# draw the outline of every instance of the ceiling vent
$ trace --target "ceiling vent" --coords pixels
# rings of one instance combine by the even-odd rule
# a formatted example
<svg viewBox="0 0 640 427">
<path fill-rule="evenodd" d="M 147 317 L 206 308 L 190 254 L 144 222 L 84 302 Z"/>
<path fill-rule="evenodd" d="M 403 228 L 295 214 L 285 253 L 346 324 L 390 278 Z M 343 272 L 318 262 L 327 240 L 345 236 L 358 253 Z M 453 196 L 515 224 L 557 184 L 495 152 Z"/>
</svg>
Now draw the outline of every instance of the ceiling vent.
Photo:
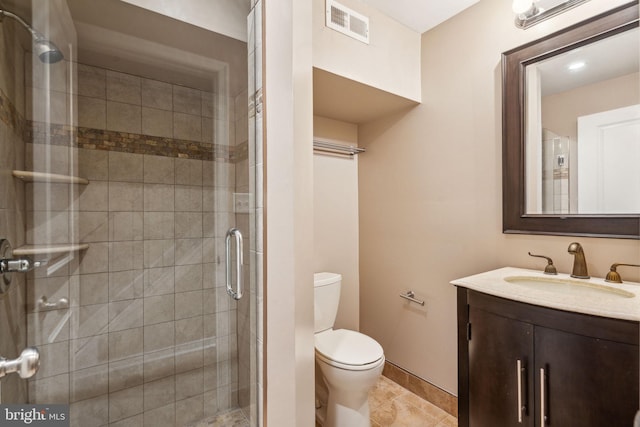
<svg viewBox="0 0 640 427">
<path fill-rule="evenodd" d="M 333 0 L 326 0 L 326 26 L 362 42 L 369 44 L 369 18 L 358 13 Z"/>
</svg>

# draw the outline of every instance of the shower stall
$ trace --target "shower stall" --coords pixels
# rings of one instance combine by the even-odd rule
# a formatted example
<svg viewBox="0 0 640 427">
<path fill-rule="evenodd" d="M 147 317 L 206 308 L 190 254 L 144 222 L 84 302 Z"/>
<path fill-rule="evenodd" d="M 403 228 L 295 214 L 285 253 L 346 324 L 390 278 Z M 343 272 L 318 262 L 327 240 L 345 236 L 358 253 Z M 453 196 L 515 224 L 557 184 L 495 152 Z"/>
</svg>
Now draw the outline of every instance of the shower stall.
<svg viewBox="0 0 640 427">
<path fill-rule="evenodd" d="M 1 0 L 0 5 L 0 249 L 0 357 L 0 404 L 60 404 L 68 410 L 70 426 L 137 426 L 262 425 L 262 318 L 262 156 L 261 1 L 249 0 L 233 2 L 174 2 L 181 7 L 148 0 Z"/>
</svg>

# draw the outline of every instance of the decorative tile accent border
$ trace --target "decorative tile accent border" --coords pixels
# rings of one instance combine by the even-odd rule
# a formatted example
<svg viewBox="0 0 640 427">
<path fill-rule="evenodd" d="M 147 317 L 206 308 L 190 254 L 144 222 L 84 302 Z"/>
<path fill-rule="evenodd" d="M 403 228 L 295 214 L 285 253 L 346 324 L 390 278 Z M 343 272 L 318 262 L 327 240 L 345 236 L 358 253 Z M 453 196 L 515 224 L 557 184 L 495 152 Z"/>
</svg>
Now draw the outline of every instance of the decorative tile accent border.
<svg viewBox="0 0 640 427">
<path fill-rule="evenodd" d="M 15 132 L 22 135 L 25 142 L 37 144 L 47 144 L 99 150 L 146 154 L 170 157 L 211 161 L 220 160 L 235 163 L 248 158 L 248 145 L 246 141 L 236 146 L 232 146 L 146 135 L 65 125 L 31 121 L 22 117 L 5 93 L 0 90 L 0 120 Z"/>
<path fill-rule="evenodd" d="M 448 413 L 456 417 L 458 412 L 458 398 L 443 390 L 399 367 L 387 361 L 386 361 L 383 371 L 383 375 L 403 387 L 437 406 Z"/>
</svg>

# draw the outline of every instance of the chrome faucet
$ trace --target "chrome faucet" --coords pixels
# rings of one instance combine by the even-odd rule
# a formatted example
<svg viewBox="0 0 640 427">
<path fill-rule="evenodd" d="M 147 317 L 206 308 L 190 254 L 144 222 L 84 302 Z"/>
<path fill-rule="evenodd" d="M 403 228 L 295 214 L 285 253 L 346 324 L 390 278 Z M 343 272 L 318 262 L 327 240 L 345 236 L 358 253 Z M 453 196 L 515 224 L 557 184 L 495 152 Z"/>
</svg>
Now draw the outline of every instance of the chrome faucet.
<svg viewBox="0 0 640 427">
<path fill-rule="evenodd" d="M 578 242 L 574 242 L 569 245 L 568 250 L 570 254 L 574 255 L 574 263 L 572 272 L 571 277 L 583 279 L 589 279 L 590 277 L 588 273 L 584 252 L 582 246 Z"/>
</svg>

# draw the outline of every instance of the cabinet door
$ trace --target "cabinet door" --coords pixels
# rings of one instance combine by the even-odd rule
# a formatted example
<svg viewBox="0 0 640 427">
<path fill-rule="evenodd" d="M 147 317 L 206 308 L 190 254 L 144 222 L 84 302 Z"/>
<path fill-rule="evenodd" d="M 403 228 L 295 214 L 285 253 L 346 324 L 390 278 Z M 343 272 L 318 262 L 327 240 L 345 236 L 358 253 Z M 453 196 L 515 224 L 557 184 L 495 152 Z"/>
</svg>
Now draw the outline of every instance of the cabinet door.
<svg viewBox="0 0 640 427">
<path fill-rule="evenodd" d="M 638 407 L 638 399 L 639 359 L 637 346 L 583 336 L 541 327 L 535 327 L 535 345 L 536 385 L 541 388 L 536 392 L 536 426 L 579 427 L 631 426 Z M 541 369 L 544 369 L 545 379 L 541 384 Z M 541 423 L 543 409 L 546 417 L 544 424 Z M 541 403 L 541 396 L 545 399 Z"/>
<path fill-rule="evenodd" d="M 470 427 L 486 427 L 533 426 L 532 409 L 529 402 L 533 402 L 533 374 L 531 370 L 533 366 L 533 325 L 499 316 L 470 306 L 469 313 L 469 321 L 471 325 L 469 345 L 469 411 Z M 522 367 L 521 372 L 517 370 L 519 360 Z M 522 405 L 527 409 L 521 410 Z"/>
</svg>

